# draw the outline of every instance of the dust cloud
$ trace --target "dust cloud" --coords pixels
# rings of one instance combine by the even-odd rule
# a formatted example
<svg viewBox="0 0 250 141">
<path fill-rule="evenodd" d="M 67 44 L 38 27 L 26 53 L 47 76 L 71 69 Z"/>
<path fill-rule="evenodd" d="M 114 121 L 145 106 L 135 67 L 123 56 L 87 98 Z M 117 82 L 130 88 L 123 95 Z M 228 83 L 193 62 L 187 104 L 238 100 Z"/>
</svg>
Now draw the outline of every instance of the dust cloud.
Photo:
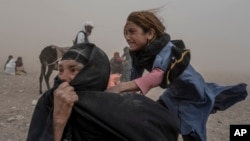
<svg viewBox="0 0 250 141">
<path fill-rule="evenodd" d="M 162 19 L 167 28 L 167 32 L 170 34 L 172 39 L 183 39 L 187 47 L 191 49 L 192 55 L 192 59 L 191 63 L 199 70 L 204 71 L 250 74 L 250 67 L 249 63 L 250 57 L 249 39 L 250 35 L 250 20 L 249 16 L 250 10 L 248 7 L 250 1 L 246 0 L 234 1 L 236 0 L 224 0 L 218 1 L 214 0 L 206 1 L 188 0 L 190 1 L 180 0 L 147 0 L 132 0 L 122 1 L 112 0 L 102 1 L 96 0 L 72 1 L 64 0 L 56 1 L 46 0 L 40 1 L 24 0 L 20 1 L 16 0 L 0 1 L 0 17 L 1 21 L 0 28 L 0 62 L 5 62 L 11 53 L 14 57 L 22 56 L 27 71 L 36 73 L 40 71 L 40 66 L 38 58 L 40 52 L 45 46 L 53 44 L 63 47 L 70 46 L 78 31 L 82 29 L 84 20 L 92 20 L 95 26 L 89 40 L 106 51 L 110 57 L 114 51 L 122 52 L 123 47 L 127 45 L 123 35 L 123 27 L 129 13 L 136 10 L 143 10 L 161 7 L 161 11 L 158 14 Z"/>
</svg>

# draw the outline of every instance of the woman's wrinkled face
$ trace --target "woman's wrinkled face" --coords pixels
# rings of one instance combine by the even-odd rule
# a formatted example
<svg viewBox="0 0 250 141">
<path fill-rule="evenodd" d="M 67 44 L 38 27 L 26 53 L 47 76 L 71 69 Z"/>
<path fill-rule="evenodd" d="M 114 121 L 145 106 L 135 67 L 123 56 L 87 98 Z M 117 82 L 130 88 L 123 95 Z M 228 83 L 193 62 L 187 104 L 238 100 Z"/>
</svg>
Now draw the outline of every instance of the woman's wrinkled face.
<svg viewBox="0 0 250 141">
<path fill-rule="evenodd" d="M 134 23 L 130 21 L 127 21 L 126 25 L 125 23 L 124 32 L 124 36 L 129 46 L 131 51 L 135 51 L 140 50 L 146 47 L 146 46 L 148 42 L 147 35 L 143 30 L 143 29 Z"/>
<path fill-rule="evenodd" d="M 83 67 L 83 64 L 80 63 L 75 61 L 76 60 L 62 60 L 61 62 L 60 60 L 59 66 L 59 70 L 58 77 L 63 81 L 69 82 L 70 83 L 80 71 Z"/>
</svg>

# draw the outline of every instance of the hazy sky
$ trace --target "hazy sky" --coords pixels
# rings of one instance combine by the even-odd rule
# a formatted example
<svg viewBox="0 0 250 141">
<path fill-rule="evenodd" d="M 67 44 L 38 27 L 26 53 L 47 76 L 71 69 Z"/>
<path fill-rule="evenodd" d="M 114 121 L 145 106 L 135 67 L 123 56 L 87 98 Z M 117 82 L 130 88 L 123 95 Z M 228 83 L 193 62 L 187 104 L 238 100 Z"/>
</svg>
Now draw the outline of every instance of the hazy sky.
<svg viewBox="0 0 250 141">
<path fill-rule="evenodd" d="M 92 20 L 95 26 L 89 40 L 106 51 L 109 56 L 115 51 L 122 52 L 122 48 L 127 45 L 123 36 L 123 27 L 129 13 L 136 10 L 144 10 L 164 6 L 158 14 L 163 21 L 167 28 L 167 32 L 171 35 L 172 39 L 183 39 L 187 47 L 191 49 L 193 66 L 201 70 L 225 71 L 229 72 L 250 73 L 250 17 L 249 0 L 209 0 L 205 1 L 197 0 L 42 0 L 38 1 L 32 0 L 0 0 L 0 60 L 6 60 L 9 54 L 16 56 L 23 56 L 25 62 L 35 62 L 39 63 L 38 56 L 41 50 L 46 46 L 52 44 L 60 46 L 71 46 L 77 32 L 82 29 L 84 20 Z"/>
</svg>

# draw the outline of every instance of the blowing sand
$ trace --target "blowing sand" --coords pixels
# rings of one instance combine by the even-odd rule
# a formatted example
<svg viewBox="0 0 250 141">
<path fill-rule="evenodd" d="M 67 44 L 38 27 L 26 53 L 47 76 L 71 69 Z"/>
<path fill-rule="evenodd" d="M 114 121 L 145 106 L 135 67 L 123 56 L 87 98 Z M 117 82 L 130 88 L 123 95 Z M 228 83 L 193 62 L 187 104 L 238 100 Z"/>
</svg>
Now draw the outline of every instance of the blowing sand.
<svg viewBox="0 0 250 141">
<path fill-rule="evenodd" d="M 8 75 L 4 74 L 3 69 L 0 69 L 0 132 L 0 141 L 25 141 L 26 139 L 28 129 L 34 107 L 31 101 L 38 99 L 40 95 L 38 88 L 39 84 L 38 80 L 40 71 L 40 65 L 38 60 L 34 60 L 34 64 L 24 60 L 24 66 L 28 74 L 24 76 L 16 76 Z M 215 114 L 210 115 L 207 125 L 207 137 L 208 141 L 229 141 L 229 124 L 250 124 L 250 104 L 249 99 L 247 99 L 234 105 L 225 111 L 220 111 Z M 200 73 L 205 77 L 206 81 L 210 82 L 214 82 L 218 83 L 222 85 L 228 85 L 243 82 L 250 84 L 250 76 L 245 74 L 231 73 L 204 71 Z M 147 96 L 155 100 L 158 98 L 162 91 L 159 87 L 151 90 Z M 0 60 L 0 67 L 3 68 L 5 61 L 2 57 Z M 52 76 L 51 85 L 53 77 L 57 74 L 54 72 Z M 43 82 L 43 90 L 45 90 L 45 85 Z M 250 91 L 250 87 L 248 87 L 248 92 Z"/>
</svg>

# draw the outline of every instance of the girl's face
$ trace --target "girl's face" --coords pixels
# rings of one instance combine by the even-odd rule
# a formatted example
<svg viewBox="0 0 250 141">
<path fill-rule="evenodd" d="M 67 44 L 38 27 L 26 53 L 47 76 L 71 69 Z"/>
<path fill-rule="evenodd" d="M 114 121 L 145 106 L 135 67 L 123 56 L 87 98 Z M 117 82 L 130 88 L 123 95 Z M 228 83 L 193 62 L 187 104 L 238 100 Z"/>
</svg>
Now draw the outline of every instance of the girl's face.
<svg viewBox="0 0 250 141">
<path fill-rule="evenodd" d="M 59 71 L 58 75 L 61 80 L 64 81 L 68 82 L 70 83 L 80 71 L 83 67 L 83 65 L 81 63 L 77 62 L 74 60 L 62 60 L 59 64 Z"/>
<path fill-rule="evenodd" d="M 148 42 L 148 33 L 145 33 L 142 28 L 137 25 L 134 23 L 130 21 L 127 21 L 126 25 L 125 23 L 124 32 L 124 36 L 129 46 L 131 51 L 137 51 L 142 49 L 145 48 Z"/>
</svg>

